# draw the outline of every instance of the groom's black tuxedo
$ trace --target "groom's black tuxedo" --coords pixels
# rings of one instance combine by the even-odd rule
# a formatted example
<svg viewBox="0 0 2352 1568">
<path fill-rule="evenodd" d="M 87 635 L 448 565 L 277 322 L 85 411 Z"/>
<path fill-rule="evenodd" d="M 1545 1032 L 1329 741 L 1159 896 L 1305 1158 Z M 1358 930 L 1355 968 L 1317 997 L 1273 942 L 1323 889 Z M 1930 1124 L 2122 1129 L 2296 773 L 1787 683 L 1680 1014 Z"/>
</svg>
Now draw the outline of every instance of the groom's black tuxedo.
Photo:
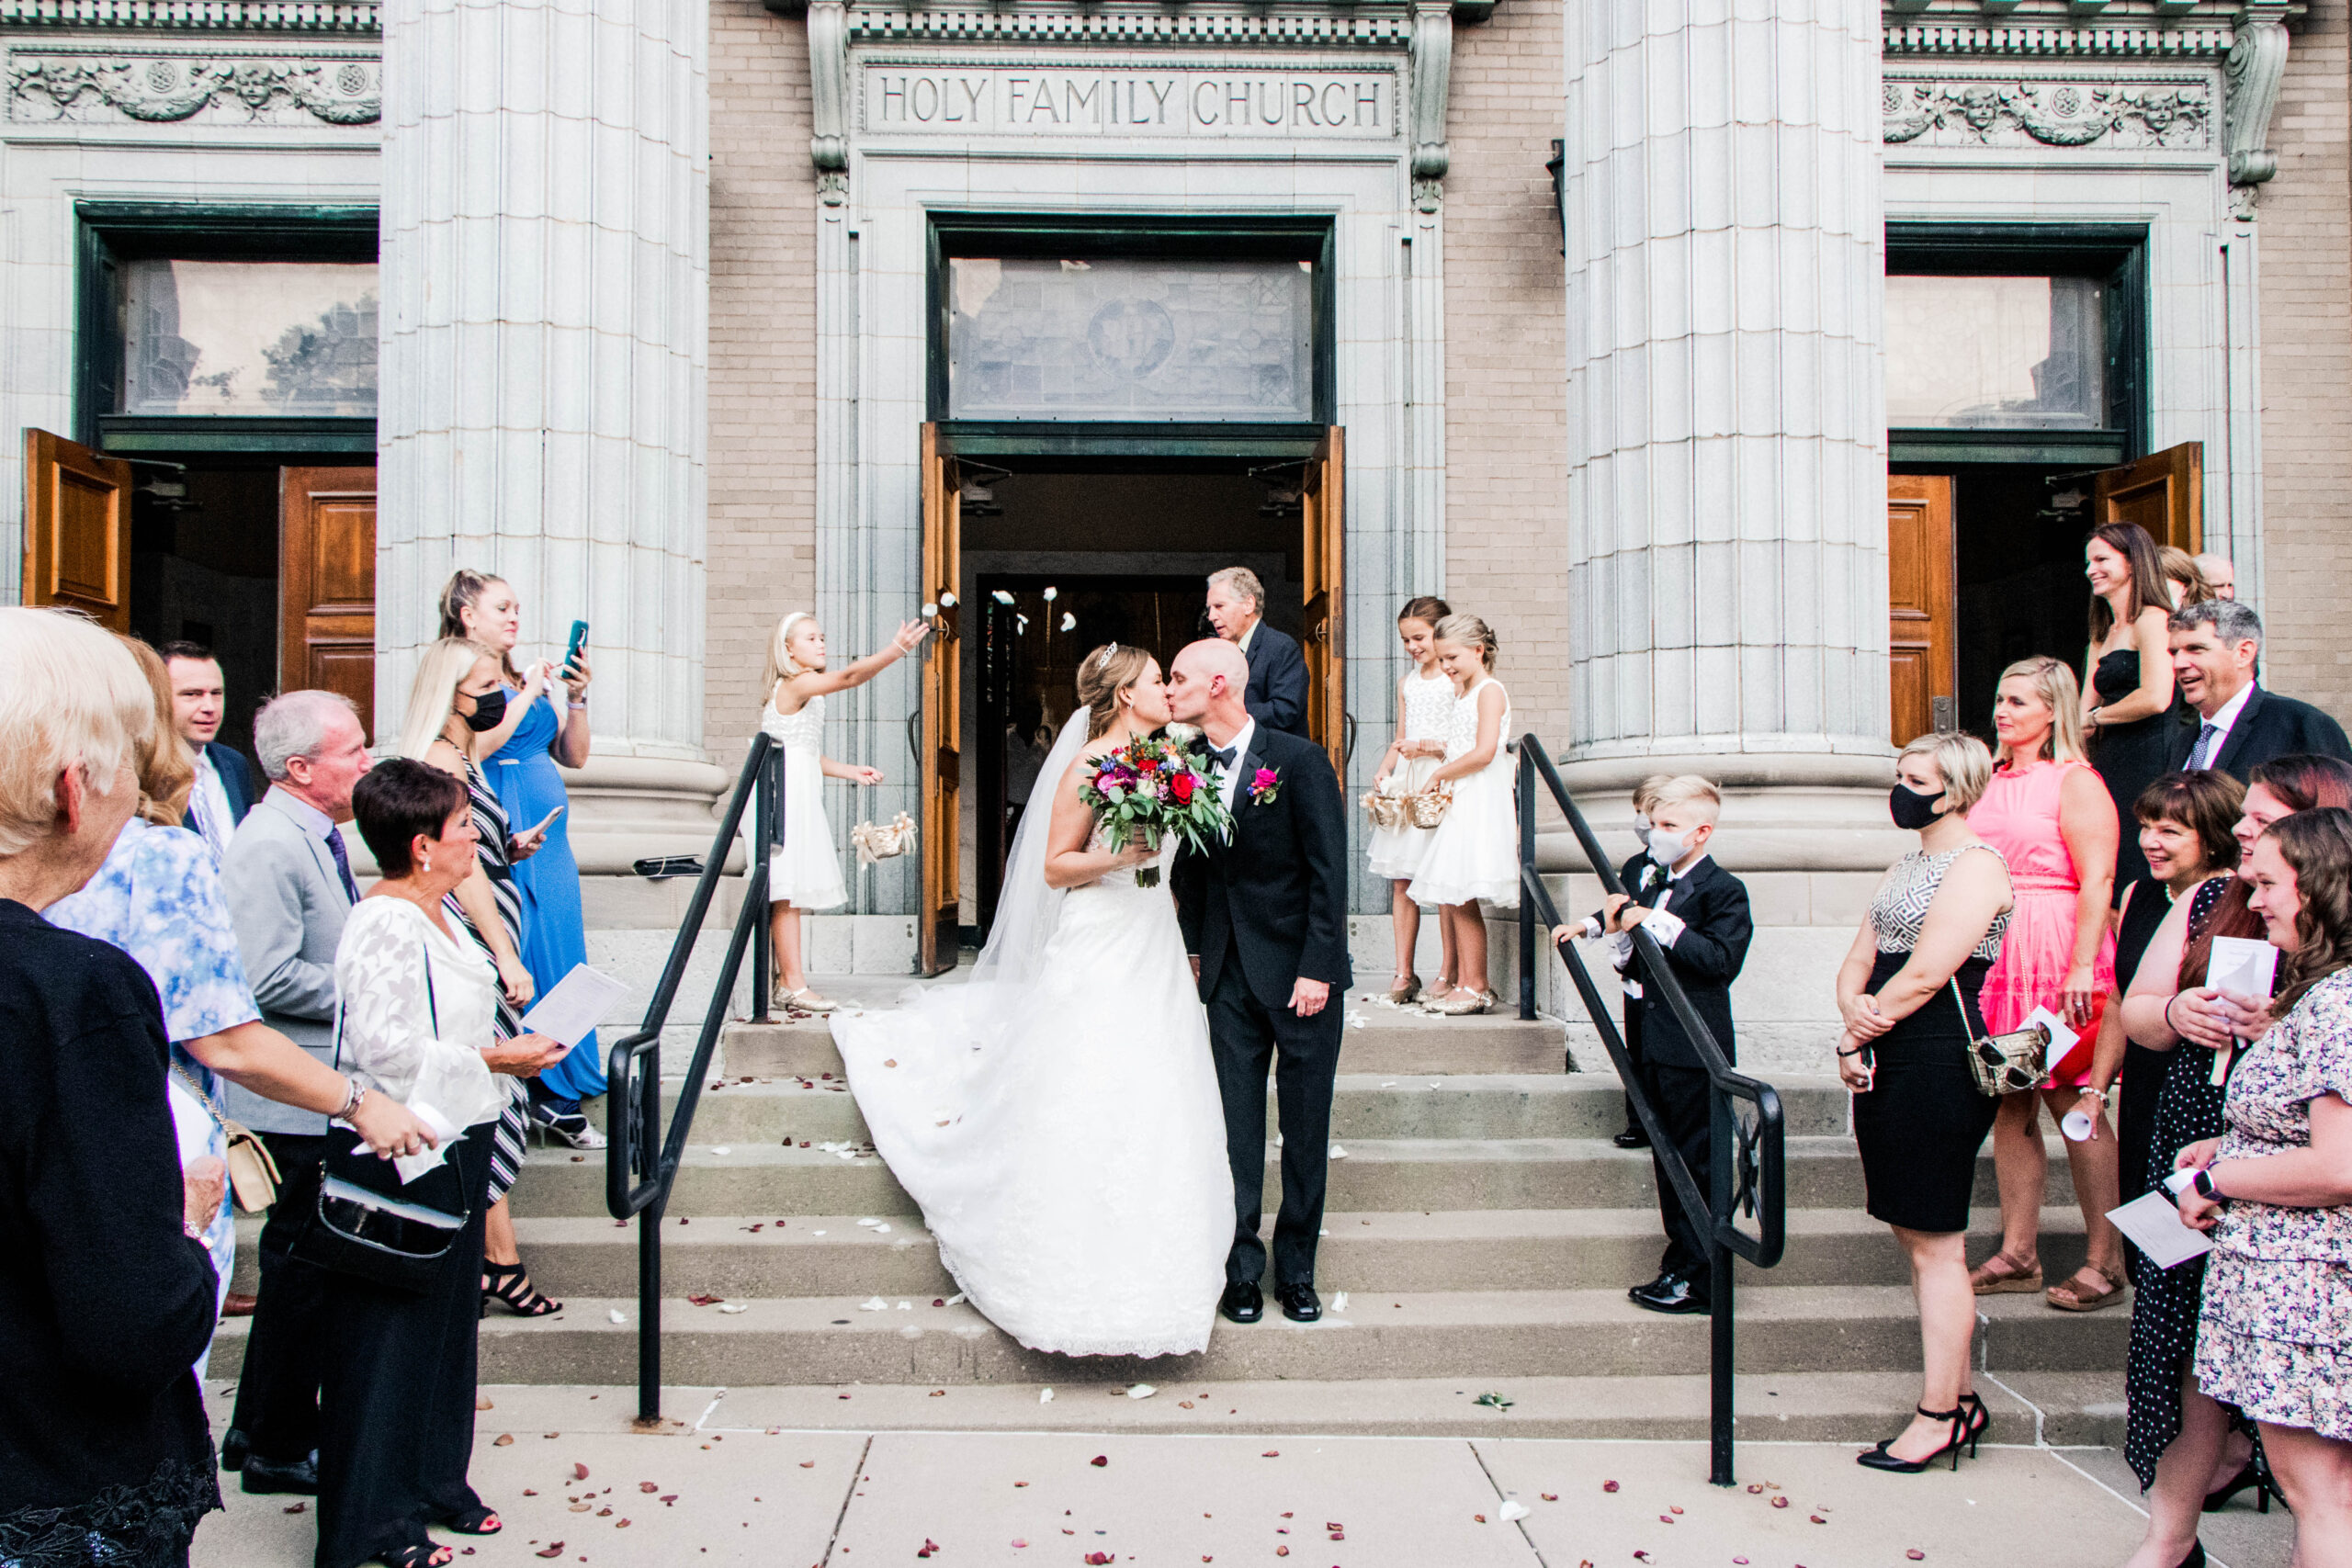
<svg viewBox="0 0 2352 1568">
<path fill-rule="evenodd" d="M 1260 1238 L 1265 1140 L 1265 1082 L 1272 1063 L 1283 1141 L 1283 1199 L 1273 1240 L 1275 1283 L 1311 1283 L 1324 1204 L 1331 1100 L 1351 973 L 1346 942 L 1346 820 L 1339 782 L 1322 748 L 1260 722 L 1236 763 L 1239 775 L 1230 841 L 1199 852 L 1181 851 L 1170 874 L 1187 951 L 1197 958 L 1223 1102 L 1237 1206 L 1236 1237 L 1227 1260 L 1227 1280 L 1257 1282 L 1264 1269 L 1267 1249 Z M 1303 1020 L 1289 1009 L 1295 983 L 1301 978 L 1328 982 L 1330 998 L 1321 1011 Z M 1260 769 L 1272 770 L 1277 781 L 1271 798 L 1252 799 L 1250 786 Z"/>
</svg>

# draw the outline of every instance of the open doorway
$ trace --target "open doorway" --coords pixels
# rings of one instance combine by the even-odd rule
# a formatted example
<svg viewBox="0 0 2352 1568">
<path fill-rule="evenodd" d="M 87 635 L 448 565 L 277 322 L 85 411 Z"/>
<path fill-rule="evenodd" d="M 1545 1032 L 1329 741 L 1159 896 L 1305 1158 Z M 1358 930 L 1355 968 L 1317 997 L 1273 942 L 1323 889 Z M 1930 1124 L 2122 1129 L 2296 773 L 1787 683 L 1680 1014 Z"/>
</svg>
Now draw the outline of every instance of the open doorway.
<svg viewBox="0 0 2352 1568">
<path fill-rule="evenodd" d="M 1109 642 L 1146 648 L 1166 667 L 1184 644 L 1212 634 L 1203 610 L 1207 575 L 1235 565 L 1255 571 L 1268 592 L 1267 624 L 1297 637 L 1304 620 L 1298 463 L 1181 465 L 1165 459 L 1155 471 L 1136 471 L 1132 462 L 1075 464 L 1067 459 L 980 459 L 961 465 L 962 595 L 963 752 L 974 763 L 960 832 L 963 941 L 984 942 L 1002 883 L 1003 865 L 1054 729 L 1074 707 L 1078 666 L 1089 651 Z"/>
</svg>

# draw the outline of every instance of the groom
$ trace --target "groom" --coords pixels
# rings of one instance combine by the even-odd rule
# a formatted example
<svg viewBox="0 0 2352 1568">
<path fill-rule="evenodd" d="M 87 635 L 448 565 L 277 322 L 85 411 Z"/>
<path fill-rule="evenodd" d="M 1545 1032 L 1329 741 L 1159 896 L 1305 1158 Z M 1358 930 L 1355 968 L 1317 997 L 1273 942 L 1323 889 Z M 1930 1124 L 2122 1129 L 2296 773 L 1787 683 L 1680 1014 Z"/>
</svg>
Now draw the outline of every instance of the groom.
<svg viewBox="0 0 2352 1568">
<path fill-rule="evenodd" d="M 1243 653 L 1230 642 L 1210 639 L 1187 646 L 1172 662 L 1167 697 L 1174 719 L 1199 727 L 1206 739 L 1209 771 L 1235 820 L 1230 840 L 1203 852 L 1181 852 L 1170 874 L 1181 922 L 1204 1004 L 1224 1111 L 1238 1216 L 1219 1311 L 1237 1324 L 1261 1321 L 1266 1247 L 1260 1237 L 1265 1139 L 1265 1085 L 1271 1060 L 1275 1079 L 1283 1148 L 1283 1198 L 1273 1236 L 1275 1294 L 1287 1318 L 1299 1323 L 1318 1320 L 1322 1308 L 1313 1286 L 1314 1258 L 1325 1202 L 1331 1104 L 1344 1021 L 1340 996 L 1352 980 L 1345 937 L 1345 821 L 1340 789 L 1325 751 L 1307 739 L 1257 725 L 1244 705 L 1250 670 Z"/>
</svg>

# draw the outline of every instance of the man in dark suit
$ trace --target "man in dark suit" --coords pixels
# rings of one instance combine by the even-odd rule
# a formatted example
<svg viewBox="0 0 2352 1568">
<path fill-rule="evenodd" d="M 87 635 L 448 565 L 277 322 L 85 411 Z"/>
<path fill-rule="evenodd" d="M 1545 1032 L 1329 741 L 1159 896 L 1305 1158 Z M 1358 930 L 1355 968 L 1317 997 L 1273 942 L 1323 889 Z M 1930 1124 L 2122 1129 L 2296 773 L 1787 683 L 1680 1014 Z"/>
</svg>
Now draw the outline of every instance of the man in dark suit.
<svg viewBox="0 0 2352 1568">
<path fill-rule="evenodd" d="M 1648 855 L 1665 874 L 1635 884 L 1638 896 L 1611 896 L 1602 914 L 1608 930 L 1623 932 L 1644 925 L 1664 951 L 1667 965 L 1728 1061 L 1736 1059 L 1729 988 L 1743 966 L 1754 931 L 1746 887 L 1706 853 L 1721 807 L 1720 794 L 1713 784 L 1693 774 L 1670 779 L 1656 792 Z M 1639 1005 L 1645 1089 L 1663 1130 L 1703 1194 L 1711 1191 L 1711 1080 L 1698 1049 L 1667 1004 L 1660 986 L 1645 976 Z M 1710 1306 L 1710 1226 L 1704 1215 L 1687 1215 L 1668 1182 L 1660 1151 L 1654 1151 L 1660 1213 L 1668 1238 L 1657 1278 L 1628 1292 L 1636 1305 L 1667 1314 L 1706 1313 Z"/>
<path fill-rule="evenodd" d="M 158 651 L 164 660 L 173 692 L 175 728 L 191 753 L 197 770 L 187 809 L 187 826 L 205 840 L 217 867 L 223 860 L 234 832 L 253 806 L 254 795 L 250 773 L 243 756 L 216 740 L 223 719 L 225 689 L 222 670 L 210 649 L 194 642 L 177 640 L 165 643 Z"/>
<path fill-rule="evenodd" d="M 2172 769 L 2217 769 L 2245 780 L 2255 767 L 2282 755 L 2318 754 L 2352 761 L 2352 748 L 2341 725 L 2316 706 L 2264 690 L 2256 676 L 2263 635 L 2261 621 L 2250 604 L 2236 600 L 2216 600 L 2183 606 L 2170 617 L 2169 643 L 2176 681 L 2185 699 L 2197 709 L 2197 727 L 2182 726 L 2171 746 Z"/>
<path fill-rule="evenodd" d="M 1308 677 L 1303 652 L 1295 639 L 1264 623 L 1265 592 L 1261 580 L 1248 568 L 1224 568 L 1209 577 L 1205 608 L 1218 637 L 1239 647 L 1247 660 L 1248 675 L 1244 702 L 1249 716 L 1269 728 L 1300 736 L 1306 735 Z"/>
<path fill-rule="evenodd" d="M 1282 1135 L 1282 1201 L 1272 1243 L 1275 1292 L 1287 1319 L 1312 1323 L 1322 1312 L 1312 1280 L 1327 1188 L 1330 1114 L 1344 1020 L 1342 996 L 1352 980 L 1346 939 L 1347 827 L 1339 782 L 1322 749 L 1250 717 L 1243 699 L 1248 666 L 1229 642 L 1202 641 L 1185 648 L 1172 662 L 1168 691 L 1171 714 L 1204 732 L 1208 768 L 1235 819 L 1229 840 L 1203 852 L 1181 852 L 1170 874 L 1182 926 L 1204 1004 L 1223 1105 L 1236 1201 L 1236 1226 L 1219 1311 L 1236 1324 L 1261 1321 L 1267 1247 L 1261 1237 L 1267 1074 L 1273 1068 Z"/>
</svg>

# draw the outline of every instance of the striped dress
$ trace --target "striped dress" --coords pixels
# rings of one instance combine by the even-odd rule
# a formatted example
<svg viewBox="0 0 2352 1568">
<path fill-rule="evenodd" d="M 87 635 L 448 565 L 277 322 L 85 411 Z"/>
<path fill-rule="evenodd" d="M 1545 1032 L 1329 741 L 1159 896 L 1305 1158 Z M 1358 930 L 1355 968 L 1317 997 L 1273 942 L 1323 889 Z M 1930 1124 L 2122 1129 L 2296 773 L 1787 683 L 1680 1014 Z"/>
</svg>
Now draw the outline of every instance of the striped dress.
<svg viewBox="0 0 2352 1568">
<path fill-rule="evenodd" d="M 516 953 L 522 951 L 522 901 L 508 856 L 509 823 L 499 795 L 490 788 L 477 764 L 469 757 L 466 761 L 466 783 L 472 820 L 478 835 L 478 858 L 490 884 L 500 919 Z M 515 1184 L 524 1157 L 526 1132 L 526 1095 L 521 1079 L 504 1077 L 508 1099 L 493 1134 L 489 1201 L 495 1203 Z M 494 1037 L 502 1042 L 525 1032 L 518 1010 L 508 1000 L 503 986 L 496 990 Z M 444 902 L 448 912 L 458 919 L 484 953 L 495 956 L 483 934 L 472 926 L 452 894 Z"/>
</svg>

